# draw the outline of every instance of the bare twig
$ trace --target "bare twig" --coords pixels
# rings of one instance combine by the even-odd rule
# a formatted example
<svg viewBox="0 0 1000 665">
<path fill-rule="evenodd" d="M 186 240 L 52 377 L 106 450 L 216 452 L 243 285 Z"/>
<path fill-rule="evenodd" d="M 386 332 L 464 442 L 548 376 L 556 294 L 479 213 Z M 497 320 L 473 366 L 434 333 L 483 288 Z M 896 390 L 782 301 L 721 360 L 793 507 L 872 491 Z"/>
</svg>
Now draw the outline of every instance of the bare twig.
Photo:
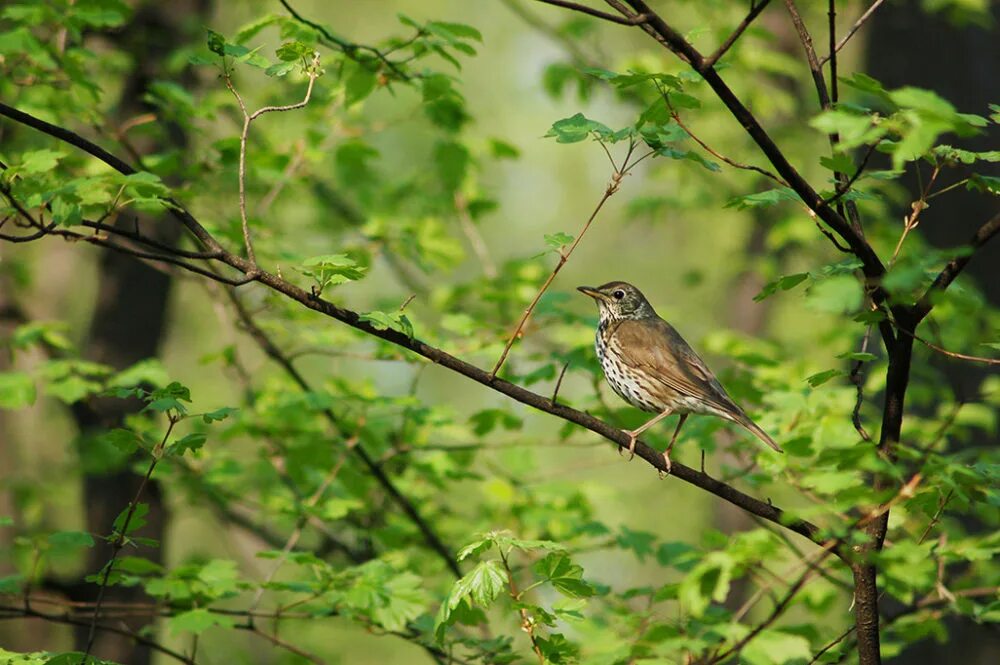
<svg viewBox="0 0 1000 665">
<path fill-rule="evenodd" d="M 714 53 L 707 57 L 704 61 L 705 67 L 713 67 L 726 53 L 737 40 L 769 3 L 770 0 L 758 0 L 755 4 L 752 0 L 750 11 L 736 28 L 718 48 Z"/>
<path fill-rule="evenodd" d="M 890 267 L 894 264 L 898 256 L 904 242 L 909 233 L 918 226 L 921 213 L 927 207 L 926 200 L 929 193 L 940 172 L 941 167 L 936 164 L 926 185 L 921 192 L 919 199 L 911 204 L 911 212 L 904 220 L 904 227 L 889 262 Z"/>
<path fill-rule="evenodd" d="M 685 133 L 705 150 L 716 158 L 733 167 L 738 169 L 756 172 L 787 188 L 788 184 L 785 181 L 769 171 L 758 166 L 745 164 L 736 161 L 718 152 L 701 139 L 685 124 L 676 110 L 670 103 L 667 94 L 661 88 L 661 93 L 667 105 L 672 118 Z"/>
<path fill-rule="evenodd" d="M 1000 359 L 983 357 L 971 355 L 950 351 L 936 344 L 932 343 L 910 331 L 900 326 L 898 329 L 935 352 L 952 358 L 991 365 L 1000 365 Z"/>
<path fill-rule="evenodd" d="M 559 251 L 559 260 L 529 305 L 525 310 L 507 341 L 502 352 L 491 373 L 491 377 L 495 378 L 502 367 L 515 341 L 522 335 L 525 324 L 540 300 L 559 272 L 566 263 L 570 256 L 581 241 L 607 200 L 617 192 L 624 177 L 641 159 L 630 165 L 628 163 L 635 146 L 630 144 L 628 153 L 623 161 L 622 169 L 616 168 L 603 194 L 578 235 L 568 249 Z M 609 159 L 613 160 L 608 153 Z"/>
<path fill-rule="evenodd" d="M 873 15 L 878 8 L 885 0 L 875 0 L 872 4 L 852 26 L 845 35 L 836 45 L 832 50 L 830 54 L 819 60 L 819 65 L 824 65 L 828 61 L 835 57 L 835 54 L 841 50 L 851 39 L 854 35 Z"/>
<path fill-rule="evenodd" d="M 259 270 L 252 279 L 305 307 L 346 324 L 368 335 L 404 348 L 437 364 L 519 402 L 590 430 L 619 446 L 628 445 L 628 435 L 610 424 L 561 404 L 552 405 L 549 398 L 503 380 L 440 349 L 392 329 L 379 329 L 362 320 L 356 312 L 340 307 L 286 281 L 278 275 Z M 790 517 L 772 503 L 748 495 L 736 488 L 675 461 L 672 467 L 672 476 L 696 486 L 755 515 L 784 527 L 818 544 L 822 542 L 818 526 L 806 520 Z M 0 114 L 32 127 L 81 148 L 123 173 L 135 173 L 133 168 L 77 134 L 43 121 L 0 103 Z M 173 199 L 167 212 L 181 222 L 198 241 L 208 248 L 219 251 L 218 261 L 246 274 L 253 269 L 248 261 L 224 249 L 198 220 Z M 658 471 L 666 471 L 662 454 L 641 441 L 637 441 L 635 453 Z M 380 483 L 389 479 L 378 476 L 378 464 L 368 458 Z M 450 550 L 434 548 L 451 559 Z M 720 80 L 713 80 L 713 86 L 725 86 Z M 749 112 L 741 106 L 736 107 L 740 114 Z M 757 134 L 759 127 L 750 129 L 753 136 Z M 294 375 L 303 378 L 287 363 Z M 780 170 L 791 167 L 785 162 Z M 221 282 L 218 276 L 208 276 Z M 410 510 L 403 509 L 412 518 Z"/>
<path fill-rule="evenodd" d="M 989 220 L 980 226 L 968 243 L 969 251 L 953 258 L 938 275 L 930 286 L 920 299 L 914 309 L 914 314 L 918 323 L 932 310 L 934 296 L 944 291 L 958 276 L 962 272 L 977 250 L 994 237 L 1000 233 L 1000 211 Z"/>
<path fill-rule="evenodd" d="M 539 665 L 545 665 L 546 661 L 543 653 L 534 632 L 535 622 L 526 609 L 522 607 L 518 610 L 521 617 L 521 629 L 528 634 L 533 650 L 537 656 L 539 661 Z M 508 583 L 509 595 L 514 603 L 519 603 L 521 599 L 521 594 L 518 590 L 513 571 L 508 561 L 507 554 L 501 548 L 500 553 L 501 560 L 506 571 Z"/>
<path fill-rule="evenodd" d="M 139 486 L 133 499 L 129 504 L 121 525 L 115 529 L 112 541 L 112 554 L 104 569 L 94 607 L 93 615 L 89 630 L 86 647 L 81 661 L 81 665 L 85 664 L 93 648 L 100 616 L 102 603 L 112 570 L 119 554 L 129 540 L 127 536 L 132 519 L 138 507 L 141 496 L 158 462 L 168 440 L 178 419 L 171 415 L 168 419 L 168 425 L 164 435 L 159 443 L 152 451 L 153 458 Z"/>
<path fill-rule="evenodd" d="M 287 112 L 305 107 L 310 101 L 316 80 L 322 73 L 319 64 L 319 54 L 315 52 L 311 63 L 307 68 L 308 82 L 306 92 L 302 101 L 288 105 L 266 106 L 250 113 L 242 97 L 233 85 L 230 72 L 227 70 L 224 77 L 226 85 L 237 101 L 243 116 L 243 124 L 240 139 L 240 148 L 238 168 L 239 190 L 239 203 L 243 238 L 248 261 L 255 269 L 257 263 L 251 239 L 247 214 L 246 191 L 246 156 L 249 131 L 253 121 L 262 115 L 273 112 Z"/>
<path fill-rule="evenodd" d="M 871 442 L 871 437 L 864 427 L 861 421 L 860 412 L 864 399 L 864 375 L 862 371 L 865 363 L 864 359 L 857 359 L 854 364 L 849 375 L 849 380 L 856 386 L 856 396 L 855 403 L 852 413 L 852 422 L 856 430 L 865 442 Z M 859 352 L 863 354 L 867 352 L 872 328 L 870 324 L 866 329 L 864 334 Z"/>
<path fill-rule="evenodd" d="M 641 14 L 634 16 L 624 17 L 597 10 L 582 4 L 565 0 L 535 0 L 539 2 L 579 12 L 603 20 L 621 25 L 632 26 L 639 25 L 646 21 L 646 14 Z"/>
<path fill-rule="evenodd" d="M 563 366 L 560 372 L 550 401 L 553 406 L 555 406 L 557 402 L 558 395 L 563 379 L 568 368 L 570 363 L 567 361 Z"/>
</svg>

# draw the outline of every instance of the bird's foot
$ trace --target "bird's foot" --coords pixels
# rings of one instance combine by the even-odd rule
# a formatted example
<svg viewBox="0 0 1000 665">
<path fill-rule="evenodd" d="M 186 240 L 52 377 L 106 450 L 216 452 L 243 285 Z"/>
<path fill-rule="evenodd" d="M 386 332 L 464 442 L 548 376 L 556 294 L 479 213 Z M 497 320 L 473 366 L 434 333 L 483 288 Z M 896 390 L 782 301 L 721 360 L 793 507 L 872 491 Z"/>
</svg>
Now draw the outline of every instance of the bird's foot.
<svg viewBox="0 0 1000 665">
<path fill-rule="evenodd" d="M 630 461 L 634 458 L 635 454 L 635 448 L 638 435 L 632 431 L 623 430 L 629 437 L 629 443 L 627 447 L 629 454 L 628 461 Z M 624 447 L 619 445 L 618 451 L 621 456 Z"/>
<path fill-rule="evenodd" d="M 665 470 L 658 470 L 658 472 L 660 479 L 663 479 L 669 475 L 670 475 L 672 467 L 672 463 L 669 456 L 669 451 L 665 451 L 663 454 L 663 457 L 665 465 Z"/>
</svg>

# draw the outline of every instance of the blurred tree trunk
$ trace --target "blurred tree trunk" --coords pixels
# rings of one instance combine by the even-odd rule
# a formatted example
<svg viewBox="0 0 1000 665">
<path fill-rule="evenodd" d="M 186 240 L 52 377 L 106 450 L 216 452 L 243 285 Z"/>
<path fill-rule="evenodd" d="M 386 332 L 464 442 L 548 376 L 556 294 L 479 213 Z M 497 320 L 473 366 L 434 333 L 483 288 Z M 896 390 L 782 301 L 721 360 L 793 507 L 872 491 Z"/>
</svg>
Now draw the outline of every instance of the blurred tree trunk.
<svg viewBox="0 0 1000 665">
<path fill-rule="evenodd" d="M 121 254 L 105 251 L 100 260 L 99 288 L 84 353 L 87 358 L 121 370 L 139 361 L 157 355 L 167 325 L 167 307 L 172 280 L 169 275 Z M 149 1 L 137 8 L 133 19 L 118 37 L 135 64 L 122 92 L 116 119 L 119 124 L 152 110 L 142 101 L 150 83 L 154 82 L 165 68 L 165 60 L 180 42 L 179 35 L 197 28 L 208 19 L 209 0 L 194 0 L 165 3 Z M 106 473 L 88 473 L 83 480 L 87 531 L 97 534 L 109 534 L 112 522 L 134 497 L 142 478 L 127 467 Z M 138 410 L 139 404 L 112 400 L 97 400 L 89 404 L 77 404 L 73 411 L 81 433 L 80 441 L 85 445 L 89 432 L 122 426 L 126 414 Z M 167 516 L 158 482 L 149 482 L 141 500 L 149 505 L 147 525 L 137 534 L 161 542 L 160 549 L 142 548 L 133 554 L 161 561 Z M 150 649 L 117 635 L 99 633 L 93 647 L 93 655 L 129 665 L 143 665 L 150 662 Z M 168 149 L 184 150 L 188 140 L 180 126 L 168 124 L 156 127 L 155 139 L 139 141 L 135 148 L 139 156 Z M 144 233 L 171 244 L 179 239 L 179 225 L 163 220 L 162 216 L 122 216 L 117 223 L 137 226 Z M 99 587 L 80 578 L 64 587 L 73 600 L 94 602 Z M 104 603 L 143 601 L 143 594 L 140 588 L 109 587 L 104 595 Z M 110 548 L 98 546 L 89 551 L 86 574 L 96 573 L 108 562 Z M 89 630 L 83 627 L 76 631 L 76 649 L 83 650 L 87 646 Z M 142 621 L 129 627 L 137 630 Z M 195 83 L 189 76 L 188 85 Z"/>
<path fill-rule="evenodd" d="M 988 115 L 988 103 L 1000 103 L 1000 79 L 997 75 L 997 65 L 1000 61 L 1000 41 L 996 37 L 995 27 L 1000 21 L 1000 5 L 992 3 L 994 29 L 990 30 L 975 26 L 955 27 L 940 14 L 927 13 L 916 0 L 886 3 L 876 13 L 868 29 L 867 62 L 866 71 L 890 88 L 908 85 L 932 89 L 956 105 L 960 111 Z M 947 643 L 941 644 L 928 640 L 911 647 L 892 661 L 898 663 L 986 665 L 1000 662 L 1000 635 L 989 627 L 968 621 L 951 622 Z M 978 226 L 996 213 L 997 199 L 980 194 L 971 194 L 960 190 L 949 195 L 947 206 L 932 206 L 923 214 L 920 227 L 922 234 L 936 247 L 951 248 L 965 244 Z M 964 274 L 974 279 L 991 304 L 1000 306 L 1000 280 L 997 275 L 1000 258 L 1000 243 L 994 242 L 980 249 Z M 943 371 L 960 396 L 973 396 L 990 369 L 971 363 L 956 362 L 937 356 L 932 359 Z M 996 150 L 996 133 L 993 129 L 992 135 L 984 134 L 961 144 L 975 150 Z M 966 445 L 977 446 L 996 445 L 984 431 L 977 430 L 978 434 Z M 988 165 L 994 168 L 978 167 L 979 171 L 1000 175 L 997 165 Z M 982 532 L 982 524 L 969 523 L 970 533 Z M 955 349 L 974 354 L 975 349 Z M 901 219 L 905 211 L 900 210 L 895 219 Z"/>
</svg>

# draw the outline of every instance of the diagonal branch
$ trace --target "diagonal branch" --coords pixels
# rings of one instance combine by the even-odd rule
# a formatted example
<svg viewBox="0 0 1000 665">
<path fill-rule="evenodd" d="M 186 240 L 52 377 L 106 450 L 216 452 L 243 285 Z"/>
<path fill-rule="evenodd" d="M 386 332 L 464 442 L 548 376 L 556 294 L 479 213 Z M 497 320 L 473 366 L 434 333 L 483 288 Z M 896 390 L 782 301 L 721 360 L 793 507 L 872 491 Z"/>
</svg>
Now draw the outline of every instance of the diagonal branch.
<svg viewBox="0 0 1000 665">
<path fill-rule="evenodd" d="M 931 285 L 919 300 L 914 309 L 914 313 L 917 323 L 928 315 L 933 307 L 933 301 L 934 297 L 945 291 L 964 269 L 979 248 L 1000 233 L 1000 211 L 978 229 L 968 243 L 968 251 L 953 258 L 939 274 Z"/>
<path fill-rule="evenodd" d="M 706 66 L 704 56 L 679 33 L 651 10 L 644 0 L 606 0 L 616 8 L 626 3 L 635 12 L 649 15 L 641 27 L 655 33 L 655 39 L 690 65 L 694 71 L 700 74 L 773 165 L 778 175 L 782 177 L 808 207 L 844 240 L 854 254 L 861 260 L 863 272 L 870 283 L 875 284 L 885 272 L 885 268 L 878 256 L 862 234 L 835 210 L 823 204 L 823 199 L 791 163 L 755 117 L 740 100 L 712 66 Z M 621 7 L 626 15 L 634 15 L 627 8 Z"/>
<path fill-rule="evenodd" d="M 621 25 L 632 26 L 641 24 L 646 20 L 646 16 L 641 14 L 636 16 L 623 17 L 598 10 L 582 4 L 565 0 L 536 0 L 539 2 L 575 11 L 606 21 Z"/>
<path fill-rule="evenodd" d="M 538 394 L 499 378 L 484 370 L 401 332 L 390 329 L 380 330 L 360 318 L 359 314 L 322 299 L 274 274 L 260 271 L 253 277 L 256 281 L 312 310 L 342 322 L 362 332 L 407 349 L 427 359 L 488 388 L 541 411 L 584 427 L 621 447 L 629 445 L 629 436 L 623 431 L 586 413 L 558 403 L 553 404 L 549 397 Z M 809 521 L 792 517 L 769 501 L 763 501 L 747 494 L 728 484 L 678 462 L 673 462 L 672 475 L 766 520 L 786 528 L 818 544 L 825 542 L 819 527 Z M 224 249 L 193 216 L 179 205 L 168 210 L 205 244 L 220 251 L 218 260 L 246 274 L 255 269 L 248 261 Z M 667 471 L 662 453 L 638 440 L 635 453 L 659 471 Z M 53 125 L 42 123 L 41 131 L 76 145 L 85 144 L 101 150 L 73 132 L 59 128 L 59 135 L 46 130 Z M 369 469 L 378 476 L 382 471 L 372 459 Z M 11 117 L 10 108 L 0 104 L 0 115 Z M 130 166 L 113 157 L 114 163 L 121 165 L 129 172 L 135 172 Z M 298 373 L 289 363 L 290 371 Z"/>
<path fill-rule="evenodd" d="M 240 139 L 240 144 L 238 171 L 239 205 L 242 231 L 247 259 L 256 266 L 256 258 L 251 239 L 247 212 L 246 191 L 246 157 L 250 126 L 254 120 L 267 113 L 276 112 L 287 112 L 305 107 L 310 101 L 316 80 L 322 72 L 319 66 L 319 53 L 314 53 L 312 63 L 307 67 L 308 83 L 303 101 L 287 105 L 265 106 L 250 114 L 242 97 L 233 84 L 230 72 L 227 70 L 224 77 L 226 85 L 237 101 L 243 116 L 243 124 Z"/>
<path fill-rule="evenodd" d="M 743 33 L 770 2 L 770 0 L 760 0 L 756 4 L 752 1 L 750 10 L 744 19 L 718 48 L 715 52 L 705 59 L 705 65 L 712 68 L 726 53 Z"/>
<path fill-rule="evenodd" d="M 581 241 L 607 200 L 618 191 L 623 177 L 631 167 L 618 168 L 608 152 L 608 157 L 615 169 L 612 177 L 603 194 L 578 235 L 570 246 L 565 251 L 559 250 L 559 260 L 529 305 L 525 310 L 505 345 L 491 373 L 494 378 L 503 365 L 515 341 L 522 335 L 525 324 L 542 297 Z M 629 152 L 622 164 L 627 163 L 634 147 L 630 146 Z M 601 143 L 606 153 L 607 148 Z"/>
<path fill-rule="evenodd" d="M 845 46 L 859 29 L 873 16 L 875 11 L 885 0 L 875 0 L 872 4 L 852 26 L 847 33 L 835 46 L 831 53 L 819 60 L 819 64 L 822 65 L 834 58 L 839 51 Z"/>
</svg>

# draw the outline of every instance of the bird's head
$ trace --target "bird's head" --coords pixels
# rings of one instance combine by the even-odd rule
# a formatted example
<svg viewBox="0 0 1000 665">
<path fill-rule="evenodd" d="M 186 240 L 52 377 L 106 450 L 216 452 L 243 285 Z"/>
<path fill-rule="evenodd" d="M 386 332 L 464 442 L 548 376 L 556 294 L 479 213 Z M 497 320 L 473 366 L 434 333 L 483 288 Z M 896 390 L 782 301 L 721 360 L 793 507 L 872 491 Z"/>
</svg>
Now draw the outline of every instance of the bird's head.
<svg viewBox="0 0 1000 665">
<path fill-rule="evenodd" d="M 579 286 L 577 290 L 591 297 L 597 302 L 602 320 L 635 319 L 642 319 L 656 316 L 655 312 L 641 292 L 635 287 L 625 282 L 613 281 L 598 287 Z"/>
</svg>

